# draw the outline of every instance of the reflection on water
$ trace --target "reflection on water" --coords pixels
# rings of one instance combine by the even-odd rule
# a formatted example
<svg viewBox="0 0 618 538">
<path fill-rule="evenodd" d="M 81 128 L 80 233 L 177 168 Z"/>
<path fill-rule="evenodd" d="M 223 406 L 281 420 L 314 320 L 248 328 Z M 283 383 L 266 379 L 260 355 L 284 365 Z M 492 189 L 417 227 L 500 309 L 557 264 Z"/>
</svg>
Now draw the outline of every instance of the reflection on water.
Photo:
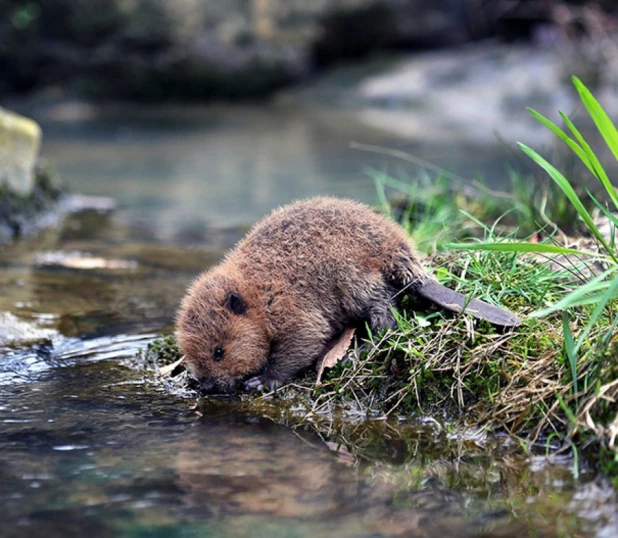
<svg viewBox="0 0 618 538">
<path fill-rule="evenodd" d="M 72 216 L 62 229 L 0 251 L 0 312 L 6 334 L 13 329 L 11 342 L 0 340 L 0 537 L 141 536 L 493 536 L 613 536 L 618 532 L 614 489 L 588 469 L 575 481 L 569 460 L 526 459 L 517 444 L 490 437 L 485 440 L 450 435 L 425 423 L 386 423 L 381 421 L 334 425 L 329 432 L 289 428 L 245 411 L 235 399 L 196 401 L 163 385 L 135 356 L 155 334 L 171 331 L 178 299 L 196 274 L 219 259 L 244 231 L 230 225 L 254 219 L 276 204 L 309 193 L 332 192 L 370 199 L 373 187 L 361 174 L 362 163 L 371 164 L 367 157 L 345 150 L 349 138 L 363 139 L 351 126 L 305 114 L 294 117 L 247 110 L 230 117 L 188 117 L 149 126 L 146 117 L 125 129 L 123 116 L 105 124 L 53 125 L 47 132 L 46 150 L 77 190 L 117 196 L 122 207 L 111 216 L 92 213 Z"/>
<path fill-rule="evenodd" d="M 565 467 L 546 465 L 533 470 L 521 458 L 502 448 L 482 457 L 471 446 L 458 451 L 444 450 L 442 441 L 421 428 L 409 434 L 411 447 L 399 446 L 398 463 L 391 462 L 393 453 L 376 454 L 377 461 L 357 461 L 338 452 L 311 431 L 295 431 L 260 418 L 234 411 L 234 402 L 223 402 L 197 413 L 192 402 L 175 397 L 144 376 L 118 363 L 91 363 L 46 371 L 27 384 L 17 383 L 2 387 L 0 458 L 0 497 L 3 506 L 0 521 L 3 536 L 21 536 L 44 532 L 54 536 L 85 535 L 170 536 L 202 535 L 211 536 L 442 536 L 456 532 L 455 536 L 527 536 L 586 535 L 586 525 L 572 516 L 584 502 L 572 499 L 576 483 Z M 607 486 L 586 478 L 578 490 L 593 486 L 607 491 Z"/>
</svg>

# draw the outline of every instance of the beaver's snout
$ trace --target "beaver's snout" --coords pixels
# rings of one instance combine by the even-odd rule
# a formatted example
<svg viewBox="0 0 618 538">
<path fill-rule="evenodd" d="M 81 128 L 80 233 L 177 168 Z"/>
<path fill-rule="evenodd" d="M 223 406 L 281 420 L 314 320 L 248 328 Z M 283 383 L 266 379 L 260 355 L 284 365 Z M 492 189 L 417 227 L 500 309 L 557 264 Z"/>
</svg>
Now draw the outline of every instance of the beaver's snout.
<svg viewBox="0 0 618 538">
<path fill-rule="evenodd" d="M 232 380 L 228 382 L 220 382 L 204 377 L 199 379 L 198 378 L 199 391 L 201 395 L 226 394 L 237 392 L 241 385 L 238 381 Z"/>
<path fill-rule="evenodd" d="M 206 378 L 202 378 L 197 380 L 199 388 L 198 389 L 200 393 L 205 395 L 208 394 L 212 394 L 214 391 L 215 393 L 214 388 L 215 388 L 214 383 L 210 380 Z"/>
</svg>

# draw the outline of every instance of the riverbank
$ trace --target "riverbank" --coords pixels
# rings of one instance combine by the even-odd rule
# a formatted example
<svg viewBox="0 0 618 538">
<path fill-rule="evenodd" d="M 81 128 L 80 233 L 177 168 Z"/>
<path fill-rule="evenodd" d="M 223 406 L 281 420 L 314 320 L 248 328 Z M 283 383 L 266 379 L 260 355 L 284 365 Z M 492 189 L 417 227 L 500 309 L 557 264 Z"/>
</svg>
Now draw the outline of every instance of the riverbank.
<svg viewBox="0 0 618 538">
<path fill-rule="evenodd" d="M 521 326 L 506 332 L 462 315 L 455 316 L 428 309 L 414 297 L 405 297 L 395 328 L 383 334 L 368 334 L 364 339 L 371 344 L 369 352 L 361 351 L 357 340 L 345 360 L 326 365 L 333 368 L 324 379 L 310 377 L 265 395 L 243 397 L 248 403 L 273 399 L 290 413 L 315 426 L 315 416 L 390 417 L 445 415 L 455 428 L 473 427 L 504 432 L 520 439 L 526 451 L 539 442 L 548 449 L 573 452 L 575 475 L 578 471 L 580 451 L 618 481 L 618 412 L 618 355 L 613 334 L 618 321 L 616 297 L 618 286 L 618 255 L 614 241 L 617 224 L 618 196 L 601 162 L 572 122 L 563 114 L 565 127 L 577 140 L 533 110 L 533 116 L 567 145 L 599 183 L 582 201 L 574 185 L 538 153 L 521 143 L 521 148 L 552 180 L 541 192 L 542 206 L 534 205 L 535 192 L 522 187 L 521 179 L 511 193 L 498 193 L 478 184 L 457 189 L 448 181 L 438 180 L 414 187 L 384 173 L 374 173 L 382 210 L 398 221 L 426 251 L 442 250 L 441 234 L 466 243 L 450 246 L 451 255 L 439 254 L 431 259 L 438 280 L 466 295 L 506 307 L 524 319 Z M 150 346 L 145 357 L 163 375 L 178 375 L 177 386 L 192 389 L 173 336 Z M 618 157 L 618 132 L 590 91 L 576 77 L 572 80 L 583 104 L 610 150 Z M 388 188 L 399 191 L 399 200 L 389 203 Z M 406 160 L 404 152 L 389 152 Z M 564 231 L 579 234 L 576 240 Z"/>
<path fill-rule="evenodd" d="M 349 360 L 327 371 L 318 387 L 314 372 L 269 394 L 241 395 L 242 407 L 287 425 L 312 427 L 324 435 L 334 422 L 392 417 L 400 421 L 424 419 L 438 420 L 446 429 L 503 432 L 521 440 L 523 449 L 534 451 L 543 446 L 551 453 L 572 453 L 577 468 L 579 456 L 599 463 L 606 473 L 618 480 L 617 455 L 612 423 L 615 419 L 616 377 L 618 359 L 612 339 L 605 337 L 613 322 L 610 314 L 597 320 L 586 347 L 598 358 L 586 387 L 576 393 L 563 342 L 563 316 L 561 311 L 539 319 L 528 315 L 557 302 L 582 284 L 577 277 L 565 268 L 558 269 L 543 259 L 509 253 L 463 251 L 431 258 L 435 275 L 446 285 L 470 296 L 504 306 L 518 313 L 525 321 L 514 331 L 500 331 L 486 323 L 425 308 L 407 299 L 396 330 L 373 337 L 370 353 L 349 352 Z M 159 365 L 181 358 L 170 337 L 151 346 L 146 355 L 146 360 Z M 570 316 L 573 339 L 577 339 L 591 318 L 594 308 L 581 308 Z M 192 389 L 185 372 L 179 366 L 165 382 L 175 389 Z M 497 242 L 508 238 L 477 226 L 468 229 Z"/>
</svg>

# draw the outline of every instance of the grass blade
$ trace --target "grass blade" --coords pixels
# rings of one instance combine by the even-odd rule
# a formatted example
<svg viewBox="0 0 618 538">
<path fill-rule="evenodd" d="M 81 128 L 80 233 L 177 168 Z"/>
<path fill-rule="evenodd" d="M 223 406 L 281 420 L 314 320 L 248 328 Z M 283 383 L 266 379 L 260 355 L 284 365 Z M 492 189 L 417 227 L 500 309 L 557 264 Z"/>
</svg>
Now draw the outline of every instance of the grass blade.
<svg viewBox="0 0 618 538">
<path fill-rule="evenodd" d="M 618 227 L 618 214 L 610 212 L 591 192 L 588 192 L 589 197 L 593 200 L 594 203 L 599 209 L 608 219 L 614 227 Z"/>
<path fill-rule="evenodd" d="M 486 242 L 482 243 L 454 243 L 447 245 L 447 248 L 465 250 L 481 250 L 505 252 L 537 253 L 550 254 L 567 254 L 583 256 L 592 256 L 606 258 L 608 257 L 602 255 L 554 245 L 540 243 L 522 242 L 512 242 L 498 243 Z"/>
<path fill-rule="evenodd" d="M 577 353 L 588 336 L 592 328 L 610 300 L 614 298 L 618 297 L 618 276 L 616 276 L 605 292 L 601 297 L 585 328 L 579 336 L 575 351 Z"/>
<path fill-rule="evenodd" d="M 604 293 L 610 284 L 605 279 L 610 275 L 616 272 L 615 267 L 602 273 L 586 284 L 577 289 L 553 305 L 541 310 L 530 313 L 530 317 L 537 318 L 545 317 L 550 314 L 570 307 L 594 303 L 599 300 L 600 292 Z"/>
<path fill-rule="evenodd" d="M 618 209 L 618 194 L 612 184 L 604 168 L 596 155 L 590 146 L 585 140 L 577 128 L 566 114 L 560 113 L 563 120 L 576 138 L 587 157 L 589 161 L 589 164 L 584 163 L 595 177 L 601 182 L 617 209 Z"/>
<path fill-rule="evenodd" d="M 387 216 L 392 216 L 392 208 L 388 200 L 385 190 L 385 174 L 378 173 L 373 176 L 376 193 L 378 200 L 378 206 Z"/>
<path fill-rule="evenodd" d="M 524 144 L 520 143 L 518 144 L 526 154 L 535 162 L 545 170 L 548 174 L 560 187 L 584 222 L 588 229 L 603 246 L 617 264 L 618 260 L 594 223 L 591 217 L 573 188 L 567 179 L 552 165 L 534 150 Z"/>
<path fill-rule="evenodd" d="M 616 159 L 618 160 L 618 131 L 609 117 L 600 104 L 593 95 L 586 87 L 578 77 L 573 77 L 573 83 L 577 90 L 584 105 L 588 111 L 597 128 Z"/>
<path fill-rule="evenodd" d="M 591 172 L 592 174 L 596 176 L 595 170 L 594 169 L 585 150 L 575 141 L 571 138 L 559 127 L 550 120 L 533 109 L 529 108 L 527 109 L 535 119 L 550 130 L 568 146 L 580 159 Z"/>
<path fill-rule="evenodd" d="M 564 345 L 571 372 L 574 394 L 577 395 L 578 391 L 577 366 L 577 351 L 571 330 L 569 325 L 567 312 L 563 312 L 563 323 Z"/>
</svg>

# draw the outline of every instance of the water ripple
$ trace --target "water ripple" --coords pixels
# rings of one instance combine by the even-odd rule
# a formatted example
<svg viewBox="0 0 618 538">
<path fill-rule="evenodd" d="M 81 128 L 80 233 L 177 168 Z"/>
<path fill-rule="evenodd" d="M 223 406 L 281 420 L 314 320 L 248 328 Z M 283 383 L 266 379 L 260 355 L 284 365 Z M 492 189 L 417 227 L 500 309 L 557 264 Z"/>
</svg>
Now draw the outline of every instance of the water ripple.
<svg viewBox="0 0 618 538">
<path fill-rule="evenodd" d="M 51 344 L 42 345 L 23 350 L 5 350 L 0 356 L 0 385 L 16 382 L 33 381 L 37 379 L 40 374 L 51 369 L 107 360 L 114 360 L 133 357 L 150 342 L 157 338 L 157 334 L 126 335 L 122 334 L 85 340 L 61 337 L 55 338 Z"/>
</svg>

